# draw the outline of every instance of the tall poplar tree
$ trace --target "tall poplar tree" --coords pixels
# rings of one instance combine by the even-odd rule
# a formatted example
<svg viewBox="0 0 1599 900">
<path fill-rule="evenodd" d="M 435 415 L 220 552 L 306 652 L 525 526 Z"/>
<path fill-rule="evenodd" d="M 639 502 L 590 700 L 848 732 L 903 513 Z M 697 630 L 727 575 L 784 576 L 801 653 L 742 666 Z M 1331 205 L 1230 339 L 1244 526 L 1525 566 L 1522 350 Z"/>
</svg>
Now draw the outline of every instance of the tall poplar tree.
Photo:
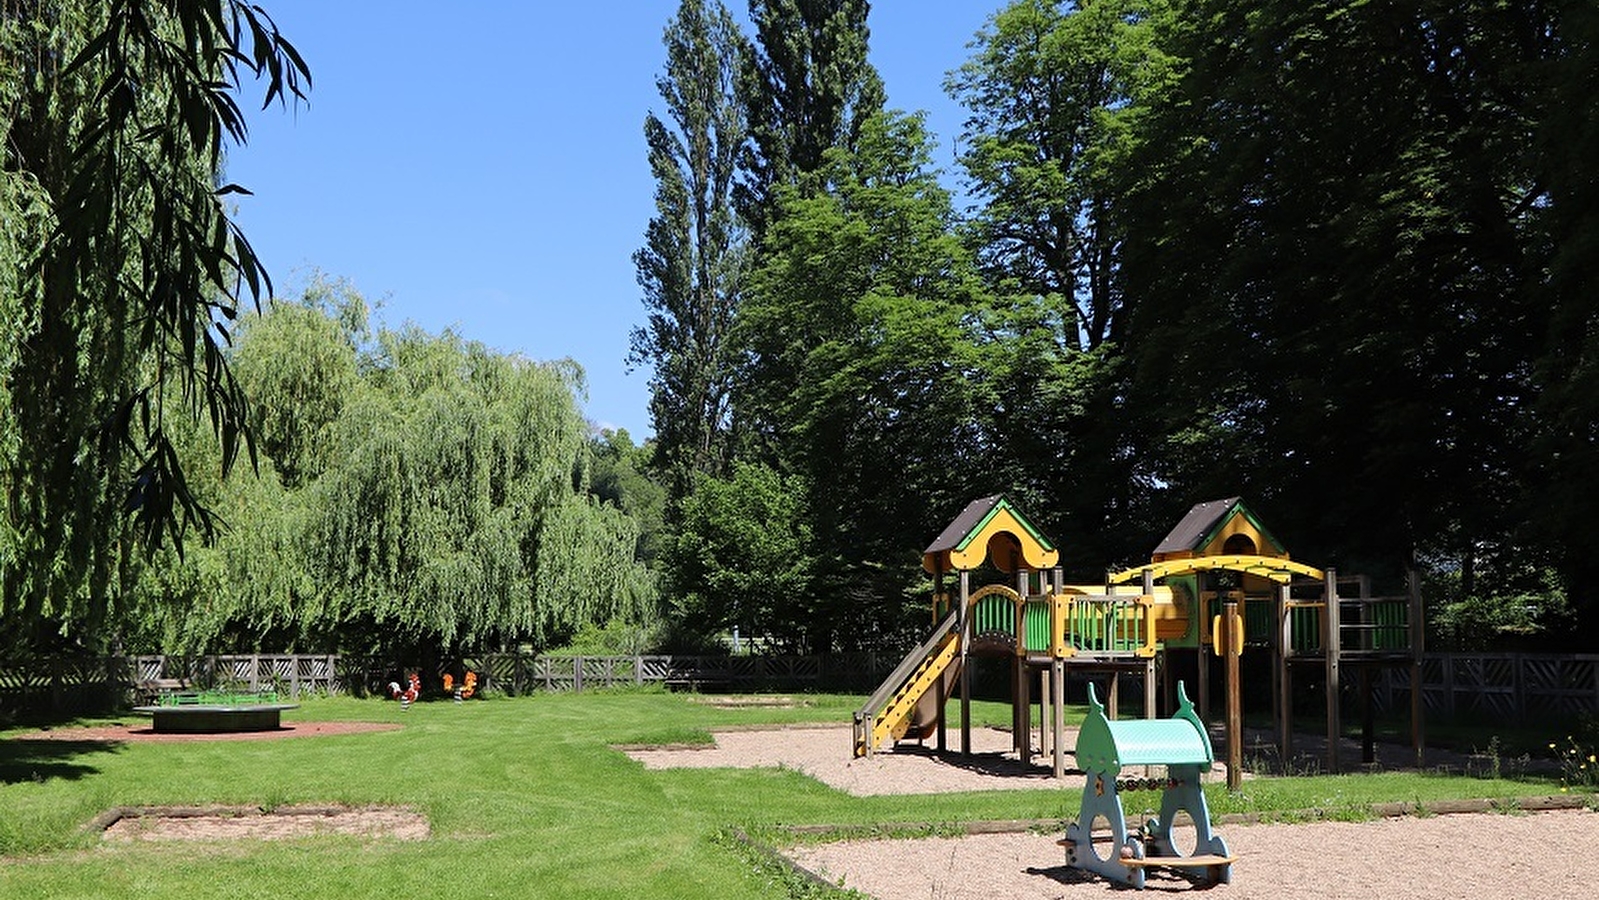
<svg viewBox="0 0 1599 900">
<path fill-rule="evenodd" d="M 647 227 L 646 244 L 634 257 L 648 315 L 647 326 L 633 330 L 629 363 L 652 365 L 650 414 L 656 433 L 656 463 L 668 471 L 673 499 L 682 498 L 695 472 L 718 473 L 727 464 L 731 415 L 729 404 L 730 354 L 727 337 L 746 275 L 747 241 L 731 200 L 738 155 L 747 135 L 745 115 L 735 96 L 736 64 L 744 40 L 722 3 L 684 0 L 664 35 L 668 65 L 656 82 L 665 106 L 665 121 L 651 112 L 645 123 L 649 162 L 656 181 L 656 214 Z"/>
<path fill-rule="evenodd" d="M 795 183 L 820 170 L 829 147 L 853 148 L 866 119 L 882 110 L 886 98 L 880 77 L 869 61 L 869 0 L 750 0 L 749 17 L 755 27 L 755 42 L 743 59 L 740 84 L 749 118 L 751 142 L 741 163 L 746 171 L 738 189 L 738 208 L 758 236 L 763 233 L 777 201 L 776 187 Z"/>
</svg>

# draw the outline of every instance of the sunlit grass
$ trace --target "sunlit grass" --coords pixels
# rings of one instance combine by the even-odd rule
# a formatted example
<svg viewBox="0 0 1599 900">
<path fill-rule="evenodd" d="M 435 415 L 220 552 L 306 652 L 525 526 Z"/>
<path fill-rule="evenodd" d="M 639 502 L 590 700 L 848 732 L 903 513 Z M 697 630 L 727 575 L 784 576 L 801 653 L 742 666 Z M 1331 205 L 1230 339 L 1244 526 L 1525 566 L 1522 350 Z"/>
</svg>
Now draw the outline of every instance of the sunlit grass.
<svg viewBox="0 0 1599 900">
<path fill-rule="evenodd" d="M 934 832 L 966 822 L 991 819 L 1060 820 L 1074 815 L 1081 797 L 1074 787 L 857 799 L 793 771 L 776 769 L 696 769 L 649 771 L 613 748 L 619 744 L 703 743 L 716 728 L 767 723 L 848 722 L 859 697 L 796 694 L 791 705 L 722 706 L 699 698 L 653 692 L 601 693 L 417 704 L 407 713 L 391 702 L 320 698 L 284 715 L 289 721 L 351 719 L 403 723 L 401 731 L 254 742 L 64 744 L 0 741 L 0 897 L 190 897 L 224 890 L 231 897 L 399 898 L 416 896 L 525 897 L 782 897 L 788 889 L 729 843 L 729 828 L 774 838 L 790 825 L 824 824 L 866 834 L 886 824 Z M 229 804 L 272 807 L 295 803 L 406 804 L 428 816 L 434 836 L 423 843 L 325 838 L 215 846 L 107 845 L 83 826 L 104 810 L 118 805 Z M 1251 779 L 1236 796 L 1212 787 L 1212 812 L 1326 810 L 1359 817 L 1374 803 L 1548 793 L 1548 783 L 1407 774 Z M 1008 725 L 1011 713 L 1005 704 L 976 703 L 976 723 Z M 1155 797 L 1132 794 L 1127 807 L 1134 814 Z"/>
</svg>

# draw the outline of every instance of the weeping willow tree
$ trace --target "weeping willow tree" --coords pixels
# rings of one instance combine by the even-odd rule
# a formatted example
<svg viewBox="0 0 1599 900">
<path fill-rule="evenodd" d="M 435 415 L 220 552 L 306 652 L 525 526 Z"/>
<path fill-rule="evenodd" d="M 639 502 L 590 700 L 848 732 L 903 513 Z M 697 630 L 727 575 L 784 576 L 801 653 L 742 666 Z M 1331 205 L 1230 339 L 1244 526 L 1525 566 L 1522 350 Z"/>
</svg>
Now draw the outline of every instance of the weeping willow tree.
<svg viewBox="0 0 1599 900">
<path fill-rule="evenodd" d="M 224 146 L 245 141 L 241 88 L 253 77 L 262 79 L 266 102 L 301 96 L 310 71 L 262 8 L 245 0 L 0 0 L 0 481 L 7 494 L 0 508 L 0 641 L 17 648 L 103 646 L 116 621 L 142 545 L 151 551 L 176 544 L 191 530 L 213 535 L 217 521 L 178 449 L 182 434 L 202 422 L 220 451 L 211 460 L 225 471 L 250 447 L 245 398 L 227 364 L 228 329 L 241 311 L 271 291 L 265 268 L 226 211 L 227 195 L 243 190 L 219 181 Z"/>
<path fill-rule="evenodd" d="M 640 528 L 632 516 L 592 498 L 588 489 L 590 434 L 574 398 L 583 385 L 577 367 L 502 354 L 448 332 L 435 336 L 412 327 L 366 335 L 364 306 L 348 289 L 317 285 L 301 303 L 278 303 L 242 333 L 234 363 L 259 412 L 260 477 L 220 486 L 219 511 L 230 528 L 214 547 L 189 552 L 187 561 L 169 555 L 143 582 L 151 609 L 144 640 L 176 649 L 288 649 L 405 655 L 448 654 L 526 644 L 541 648 L 560 643 L 585 624 L 648 618 L 655 598 L 651 575 L 635 557 Z"/>
</svg>

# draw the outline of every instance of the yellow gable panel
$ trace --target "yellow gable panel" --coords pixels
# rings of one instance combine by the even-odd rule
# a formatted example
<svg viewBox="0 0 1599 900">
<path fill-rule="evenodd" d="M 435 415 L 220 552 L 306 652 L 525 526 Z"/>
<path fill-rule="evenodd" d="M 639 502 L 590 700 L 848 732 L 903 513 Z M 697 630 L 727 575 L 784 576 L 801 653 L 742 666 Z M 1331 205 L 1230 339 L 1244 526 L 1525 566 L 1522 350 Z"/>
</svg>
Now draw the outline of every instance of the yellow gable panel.
<svg viewBox="0 0 1599 900">
<path fill-rule="evenodd" d="M 1262 533 L 1246 516 L 1235 510 L 1214 536 L 1212 540 L 1201 549 L 1198 555 L 1202 557 L 1243 554 L 1287 559 L 1289 554 L 1275 549 L 1273 541 Z M 1239 535 L 1248 539 L 1252 545 L 1248 548 L 1228 549 L 1228 540 Z"/>
<path fill-rule="evenodd" d="M 1001 508 L 977 532 L 964 541 L 962 547 L 948 551 L 948 560 L 951 568 L 957 570 L 969 570 L 978 568 L 990 554 L 991 542 L 996 554 L 1001 557 L 992 560 L 995 566 L 1006 571 L 1014 571 L 1018 568 L 1041 570 L 1054 567 L 1058 563 L 1059 554 L 1057 550 L 1046 550 L 1008 509 Z M 1001 534 L 1005 537 L 996 541 Z"/>
</svg>

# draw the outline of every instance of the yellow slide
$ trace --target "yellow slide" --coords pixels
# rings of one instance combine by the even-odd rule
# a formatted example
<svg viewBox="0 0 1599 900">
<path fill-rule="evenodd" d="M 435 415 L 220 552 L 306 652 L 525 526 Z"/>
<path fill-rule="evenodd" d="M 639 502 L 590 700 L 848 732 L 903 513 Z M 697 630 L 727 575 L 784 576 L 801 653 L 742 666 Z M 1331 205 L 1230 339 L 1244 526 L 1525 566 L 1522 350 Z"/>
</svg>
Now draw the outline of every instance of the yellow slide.
<svg viewBox="0 0 1599 900">
<path fill-rule="evenodd" d="M 960 670 L 960 635 L 958 614 L 952 611 L 926 641 L 911 652 L 854 715 L 854 754 L 858 757 L 870 754 L 889 742 L 907 736 L 924 737 L 932 733 L 937 721 L 939 696 L 947 696 L 949 687 Z M 943 691 L 930 690 L 941 683 Z"/>
</svg>

